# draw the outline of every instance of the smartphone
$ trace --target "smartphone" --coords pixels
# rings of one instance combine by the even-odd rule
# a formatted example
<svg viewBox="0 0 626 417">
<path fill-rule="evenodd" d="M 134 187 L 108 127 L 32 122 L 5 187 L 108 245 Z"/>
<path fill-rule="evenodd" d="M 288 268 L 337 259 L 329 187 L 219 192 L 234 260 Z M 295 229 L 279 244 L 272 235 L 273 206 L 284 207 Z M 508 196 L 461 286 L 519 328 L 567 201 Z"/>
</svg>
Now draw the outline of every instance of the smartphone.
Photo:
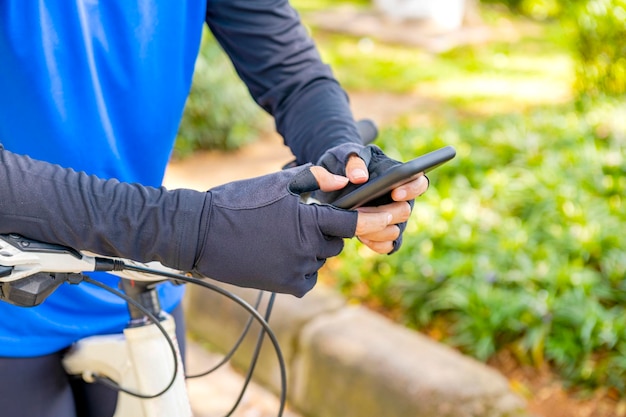
<svg viewBox="0 0 626 417">
<path fill-rule="evenodd" d="M 380 197 L 387 195 L 394 189 L 401 185 L 416 179 L 421 172 L 425 173 L 430 171 L 455 157 L 456 153 L 455 149 L 451 146 L 447 146 L 421 156 L 408 162 L 393 166 L 377 177 L 363 184 L 354 190 L 332 202 L 331 204 L 336 207 L 346 209 L 354 209 L 362 206 L 375 205 L 371 203 Z"/>
</svg>

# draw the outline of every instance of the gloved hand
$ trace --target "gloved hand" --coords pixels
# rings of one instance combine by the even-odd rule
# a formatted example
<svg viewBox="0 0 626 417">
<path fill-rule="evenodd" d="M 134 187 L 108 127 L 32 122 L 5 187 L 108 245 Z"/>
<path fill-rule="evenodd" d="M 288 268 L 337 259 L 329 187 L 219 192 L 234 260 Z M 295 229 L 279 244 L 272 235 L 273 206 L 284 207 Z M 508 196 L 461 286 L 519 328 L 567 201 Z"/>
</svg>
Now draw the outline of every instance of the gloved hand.
<svg viewBox="0 0 626 417">
<path fill-rule="evenodd" d="M 320 188 L 326 192 L 344 187 L 348 179 L 332 175 L 321 167 L 303 166 L 260 177 L 228 184 L 203 192 L 186 189 L 170 190 L 120 182 L 114 179 L 105 180 L 0 149 L 0 229 L 0 233 L 17 233 L 35 240 L 58 244 L 103 255 L 132 259 L 140 262 L 159 261 L 167 266 L 186 271 L 194 270 L 211 278 L 238 285 L 302 296 L 315 285 L 318 270 L 329 257 L 337 255 L 343 248 L 342 238 L 384 230 L 393 218 L 389 212 L 359 213 L 323 205 L 308 205 L 301 202 L 299 194 Z"/>
<path fill-rule="evenodd" d="M 366 181 L 373 179 L 400 162 L 386 156 L 382 150 L 374 145 L 362 146 L 352 143 L 340 145 L 330 149 L 320 158 L 318 164 L 334 174 L 350 176 L 353 181 L 344 188 L 331 192 L 316 192 L 315 197 L 319 202 L 329 203 L 350 192 Z M 402 235 L 406 227 L 406 223 L 414 204 L 414 198 L 428 189 L 428 180 L 425 176 L 419 178 L 389 194 L 378 198 L 369 204 L 372 207 L 386 207 L 392 211 L 391 206 L 401 213 L 396 217 L 402 219 L 396 222 L 397 229 L 392 240 L 392 248 L 386 252 L 390 254 L 397 251 L 402 243 Z M 354 154 L 363 160 L 368 172 L 362 172 L 360 176 L 345 172 L 350 159 Z M 376 244 L 372 245 L 364 238 L 360 239 L 369 246 L 376 248 Z M 409 205 L 398 205 L 397 201 L 406 201 Z M 398 192 L 401 188 L 405 195 L 401 196 Z M 393 232 L 389 231 L 385 236 L 393 236 Z M 376 239 L 388 239 L 385 237 L 376 237 Z M 366 207 L 360 211 L 369 211 Z"/>
<path fill-rule="evenodd" d="M 339 175 L 346 176 L 346 167 L 349 157 L 355 154 L 364 161 L 368 171 L 368 180 L 374 179 L 388 169 L 395 165 L 400 164 L 400 162 L 386 156 L 381 149 L 374 145 L 365 146 L 355 149 L 354 145 L 350 144 L 343 144 L 328 150 L 317 163 L 331 172 Z M 347 194 L 357 188 L 362 183 L 349 183 L 346 187 L 330 192 L 318 192 L 315 194 L 318 201 L 329 204 L 333 201 Z M 394 202 L 390 195 L 384 195 L 372 202 L 371 206 L 377 206 Z"/>
<path fill-rule="evenodd" d="M 357 224 L 357 212 L 338 209 L 327 205 L 310 205 L 301 203 L 300 194 L 319 189 L 319 184 L 310 169 L 310 164 L 260 177 L 226 184 L 209 190 L 203 216 L 206 233 L 200 247 L 194 269 L 208 277 L 246 287 L 250 287 L 302 296 L 315 285 L 318 270 L 328 258 L 339 254 L 343 247 L 343 238 L 355 236 Z"/>
</svg>

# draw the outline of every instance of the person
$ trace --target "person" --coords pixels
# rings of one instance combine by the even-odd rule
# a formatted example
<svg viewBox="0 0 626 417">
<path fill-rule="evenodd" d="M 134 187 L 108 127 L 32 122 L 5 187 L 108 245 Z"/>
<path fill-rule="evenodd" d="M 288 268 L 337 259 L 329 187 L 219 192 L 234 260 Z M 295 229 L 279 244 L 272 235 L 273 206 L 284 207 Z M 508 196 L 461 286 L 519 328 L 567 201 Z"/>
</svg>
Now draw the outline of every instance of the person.
<svg viewBox="0 0 626 417">
<path fill-rule="evenodd" d="M 35 239 L 107 255 L 143 261 L 158 260 L 170 267 L 193 271 L 228 283 L 302 296 L 315 285 L 317 272 L 326 259 L 341 252 L 344 238 L 355 236 L 374 251 L 385 255 L 399 249 L 403 229 L 410 214 L 412 200 L 428 188 L 424 176 L 394 190 L 389 204 L 349 211 L 323 204 L 303 205 L 300 194 L 317 190 L 323 202 L 325 193 L 343 190 L 347 183 L 360 184 L 384 166 L 395 163 L 375 148 L 362 146 L 345 93 L 319 55 L 298 16 L 287 0 L 190 0 L 183 2 L 140 0 L 33 2 L 6 0 L 0 3 L 0 171 L 0 233 L 17 233 Z M 256 178 L 227 184 L 202 192 L 184 189 L 166 190 L 160 186 L 189 90 L 204 23 L 224 48 L 255 101 L 274 117 L 278 130 L 301 166 Z M 89 285 L 63 285 L 39 306 L 26 309 L 0 302 L 0 389 L 3 416 L 112 416 L 116 394 L 71 380 L 64 372 L 60 361 L 64 352 L 74 341 L 90 335 L 120 332 L 129 320 L 125 302 Z M 163 284 L 158 290 L 163 307 L 176 317 L 179 329 L 184 329 L 180 304 L 184 288 Z M 117 278 L 99 273 L 97 278 L 116 287 Z"/>
</svg>

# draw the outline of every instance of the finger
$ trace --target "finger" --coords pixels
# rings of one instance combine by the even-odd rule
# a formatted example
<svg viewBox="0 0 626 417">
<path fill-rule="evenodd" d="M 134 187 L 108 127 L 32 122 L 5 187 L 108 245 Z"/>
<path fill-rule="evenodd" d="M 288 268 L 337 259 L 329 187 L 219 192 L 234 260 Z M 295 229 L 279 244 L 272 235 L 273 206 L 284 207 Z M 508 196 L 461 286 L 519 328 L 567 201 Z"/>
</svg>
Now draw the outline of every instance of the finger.
<svg viewBox="0 0 626 417">
<path fill-rule="evenodd" d="M 371 213 L 365 212 L 358 212 L 358 216 L 355 235 L 359 236 L 379 232 L 383 230 L 389 225 L 393 218 L 390 213 L 382 212 L 375 212 Z"/>
<path fill-rule="evenodd" d="M 406 201 L 414 199 L 422 194 L 427 190 L 429 186 L 429 182 L 427 177 L 422 173 L 418 178 L 400 186 L 394 189 L 391 194 L 393 200 L 398 201 Z"/>
<path fill-rule="evenodd" d="M 359 238 L 363 244 L 364 244 L 372 250 L 380 254 L 385 254 L 389 253 L 394 249 L 394 245 L 392 241 L 378 242 Z"/>
<path fill-rule="evenodd" d="M 363 235 L 356 236 L 360 239 L 365 239 L 369 241 L 382 242 L 389 241 L 393 241 L 397 239 L 400 235 L 400 228 L 396 225 L 390 225 L 381 231 L 370 233 Z"/>
<path fill-rule="evenodd" d="M 397 224 L 405 222 L 410 218 L 411 212 L 411 207 L 409 203 L 402 201 L 392 203 L 380 206 L 372 207 L 361 207 L 357 209 L 360 213 L 388 213 L 392 215 L 392 219 L 390 224 Z"/>
<path fill-rule="evenodd" d="M 328 171 L 324 168 L 319 166 L 313 166 L 309 169 L 319 184 L 320 190 L 325 192 L 338 190 L 346 186 L 348 182 L 348 178 L 343 176 L 333 174 Z"/>
<path fill-rule="evenodd" d="M 352 184 L 361 184 L 367 182 L 369 175 L 367 167 L 364 161 L 359 156 L 355 155 L 351 155 L 348 160 L 346 164 L 346 175 Z"/>
</svg>

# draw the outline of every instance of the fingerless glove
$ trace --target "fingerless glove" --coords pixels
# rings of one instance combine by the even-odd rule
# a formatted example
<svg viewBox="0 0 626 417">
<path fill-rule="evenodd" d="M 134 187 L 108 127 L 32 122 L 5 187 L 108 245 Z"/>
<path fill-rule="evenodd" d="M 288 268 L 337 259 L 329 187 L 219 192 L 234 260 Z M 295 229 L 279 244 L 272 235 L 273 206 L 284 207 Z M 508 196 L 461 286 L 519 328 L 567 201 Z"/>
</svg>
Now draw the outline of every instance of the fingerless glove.
<svg viewBox="0 0 626 417">
<path fill-rule="evenodd" d="M 393 166 L 402 163 L 386 156 L 381 149 L 374 145 L 362 146 L 351 143 L 346 143 L 329 149 L 318 161 L 318 165 L 322 166 L 332 173 L 346 176 L 345 167 L 348 160 L 351 155 L 357 155 L 363 160 L 368 168 L 369 176 L 369 180 L 373 180 L 380 175 Z M 314 196 L 318 201 L 329 204 L 359 187 L 359 185 L 350 183 L 341 190 L 330 192 L 323 192 L 317 191 Z M 373 206 L 378 206 L 388 204 L 394 202 L 389 193 L 371 201 L 368 205 Z M 396 252 L 400 247 L 402 243 L 402 236 L 406 226 L 406 222 L 396 224 L 400 229 L 399 237 L 393 242 L 393 248 L 390 254 Z M 414 203 L 414 199 L 408 202 L 412 210 Z"/>
<path fill-rule="evenodd" d="M 313 190 L 318 187 L 308 165 L 257 178 L 228 184 L 203 192 L 185 189 L 169 190 L 103 179 L 0 149 L 0 229 L 0 233 L 17 233 L 32 239 L 58 244 L 103 255 L 126 258 L 142 262 L 157 261 L 176 269 L 194 271 L 218 280 L 238 285 L 302 296 L 315 285 L 318 270 L 327 258 L 338 254 L 343 248 L 342 238 L 354 236 L 358 213 L 321 205 L 308 205 L 301 203 L 299 193 Z"/>
</svg>

